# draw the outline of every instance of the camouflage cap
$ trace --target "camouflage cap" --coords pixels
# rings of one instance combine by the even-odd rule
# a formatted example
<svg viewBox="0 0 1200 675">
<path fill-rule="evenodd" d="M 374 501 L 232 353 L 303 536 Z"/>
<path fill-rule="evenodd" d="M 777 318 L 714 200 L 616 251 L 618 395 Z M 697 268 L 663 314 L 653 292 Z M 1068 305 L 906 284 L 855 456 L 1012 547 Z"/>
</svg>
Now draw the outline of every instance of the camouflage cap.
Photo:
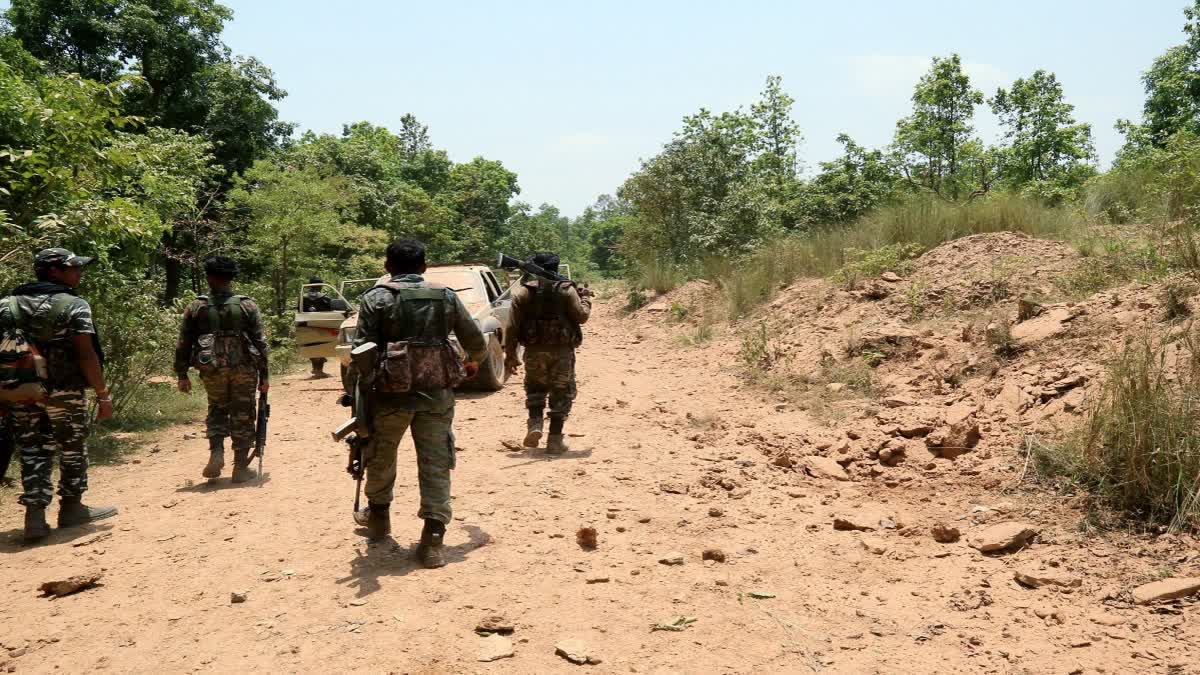
<svg viewBox="0 0 1200 675">
<path fill-rule="evenodd" d="M 42 250 L 35 255 L 34 262 L 35 268 L 63 267 L 85 267 L 94 261 L 93 257 L 78 256 L 63 248 L 52 248 Z"/>
</svg>

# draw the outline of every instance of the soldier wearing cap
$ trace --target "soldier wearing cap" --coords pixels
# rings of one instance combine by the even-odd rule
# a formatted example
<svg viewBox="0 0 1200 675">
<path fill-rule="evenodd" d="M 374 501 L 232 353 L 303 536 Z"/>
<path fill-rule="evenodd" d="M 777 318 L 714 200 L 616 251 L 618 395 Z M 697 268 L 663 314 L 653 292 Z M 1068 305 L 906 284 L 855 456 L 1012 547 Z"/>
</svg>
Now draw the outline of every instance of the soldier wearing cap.
<svg viewBox="0 0 1200 675">
<path fill-rule="evenodd" d="M 524 384 L 528 417 L 524 447 L 537 447 L 542 437 L 545 411 L 548 402 L 550 424 L 545 453 L 554 455 L 563 454 L 570 449 L 565 441 L 563 430 L 577 393 L 575 369 L 575 351 L 582 343 L 583 335 L 581 326 L 587 322 L 591 311 L 591 292 L 570 282 L 552 282 L 540 279 L 527 279 L 513 291 L 510 320 L 516 339 L 506 342 L 505 370 L 511 375 L 522 365 L 526 367 Z M 551 251 L 534 255 L 530 262 L 549 272 L 557 273 L 560 263 L 560 257 Z M 522 364 L 517 352 L 519 346 L 525 347 L 525 360 Z"/>
<path fill-rule="evenodd" d="M 45 512 L 52 500 L 52 470 L 54 449 L 58 447 L 60 475 L 58 486 L 60 505 L 57 523 L 62 529 L 117 515 L 115 506 L 91 507 L 81 503 L 87 487 L 89 416 L 85 388 L 94 389 L 98 408 L 97 420 L 105 420 L 113 416 L 113 403 L 102 372 L 103 356 L 89 303 L 75 291 L 93 258 L 77 256 L 63 248 L 40 250 L 33 263 L 37 281 L 16 287 L 10 296 L 0 301 L 0 325 L 19 326 L 46 359 L 48 398 L 44 405 L 14 408 L 10 411 L 12 432 L 19 455 L 23 491 L 18 501 L 26 507 L 24 539 L 27 544 L 39 541 L 50 535 Z"/>
<path fill-rule="evenodd" d="M 256 409 L 255 390 L 266 392 L 269 387 L 267 351 L 259 308 L 251 298 L 233 293 L 232 284 L 239 270 L 236 262 L 224 256 L 208 258 L 204 266 L 211 293 L 206 296 L 200 296 L 185 309 L 175 354 L 174 369 L 178 377 L 178 390 L 184 393 L 191 393 L 189 367 L 197 367 L 209 399 L 206 429 L 210 445 L 210 458 L 202 473 L 205 478 L 216 479 L 224 467 L 224 439 L 231 436 L 234 464 L 231 481 L 238 484 L 255 478 L 257 473 L 250 467 L 251 451 L 255 436 Z"/>
</svg>

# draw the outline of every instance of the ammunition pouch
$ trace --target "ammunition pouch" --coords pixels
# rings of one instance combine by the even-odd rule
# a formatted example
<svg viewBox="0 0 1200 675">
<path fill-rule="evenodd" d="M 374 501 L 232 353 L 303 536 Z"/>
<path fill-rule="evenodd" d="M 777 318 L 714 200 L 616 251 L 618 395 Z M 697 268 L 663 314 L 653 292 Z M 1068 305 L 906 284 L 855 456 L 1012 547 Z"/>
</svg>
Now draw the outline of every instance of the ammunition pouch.
<svg viewBox="0 0 1200 675">
<path fill-rule="evenodd" d="M 417 391 L 428 391 L 457 388 L 467 377 L 465 368 L 454 349 L 448 341 L 431 344 L 425 344 L 409 341 L 388 342 L 386 351 L 381 357 L 380 366 L 375 381 L 375 391 L 384 394 L 399 394 Z"/>
</svg>

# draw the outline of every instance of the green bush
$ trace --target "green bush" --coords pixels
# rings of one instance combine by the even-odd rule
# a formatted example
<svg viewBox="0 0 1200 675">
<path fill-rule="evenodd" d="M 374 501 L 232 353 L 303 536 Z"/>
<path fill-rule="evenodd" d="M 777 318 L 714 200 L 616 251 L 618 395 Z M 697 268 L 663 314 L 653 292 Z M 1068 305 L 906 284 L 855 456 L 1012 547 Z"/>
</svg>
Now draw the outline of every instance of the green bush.
<svg viewBox="0 0 1200 675">
<path fill-rule="evenodd" d="M 891 244 L 870 250 L 848 249 L 844 252 L 848 260 L 832 277 L 837 281 L 853 288 L 860 279 L 877 277 L 888 271 L 904 276 L 912 272 L 913 265 L 912 260 L 922 252 L 921 247 L 916 244 L 906 243 L 904 244 Z"/>
<path fill-rule="evenodd" d="M 1088 415 L 1081 432 L 1057 445 L 1034 448 L 1040 475 L 1063 478 L 1092 490 L 1100 500 L 1138 520 L 1189 530 L 1200 529 L 1200 377 L 1195 342 L 1186 338 L 1180 346 L 1177 360 L 1168 358 L 1167 346 L 1147 336 L 1128 343 L 1108 369 L 1107 379 Z"/>
</svg>

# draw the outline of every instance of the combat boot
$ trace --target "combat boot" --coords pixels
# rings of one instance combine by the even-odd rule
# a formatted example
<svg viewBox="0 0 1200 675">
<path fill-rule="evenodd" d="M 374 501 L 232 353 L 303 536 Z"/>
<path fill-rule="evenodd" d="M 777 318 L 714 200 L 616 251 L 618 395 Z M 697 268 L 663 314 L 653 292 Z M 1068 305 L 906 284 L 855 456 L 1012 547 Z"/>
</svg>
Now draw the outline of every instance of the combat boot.
<svg viewBox="0 0 1200 675">
<path fill-rule="evenodd" d="M 58 528 L 64 528 L 77 526 L 111 517 L 117 515 L 118 509 L 112 506 L 93 507 L 82 504 L 81 497 L 61 497 L 58 518 Z"/>
<path fill-rule="evenodd" d="M 558 455 L 566 453 L 570 450 L 562 434 L 551 434 L 548 437 L 545 453 L 551 455 Z"/>
<path fill-rule="evenodd" d="M 210 458 L 202 473 L 203 477 L 209 479 L 218 478 L 223 470 L 224 464 L 224 438 L 220 437 L 213 437 L 209 439 L 210 443 Z"/>
<path fill-rule="evenodd" d="M 234 468 L 232 474 L 232 483 L 243 483 L 252 480 L 258 476 L 257 471 L 250 467 L 250 448 L 234 448 Z"/>
<path fill-rule="evenodd" d="M 49 536 L 50 532 L 49 526 L 46 519 L 45 506 L 27 506 L 26 509 L 23 542 L 26 544 L 31 544 L 39 542 Z"/>
<path fill-rule="evenodd" d="M 380 539 L 391 534 L 389 504 L 370 504 L 354 513 L 354 520 L 359 526 L 368 529 L 367 536 L 372 539 Z"/>
<path fill-rule="evenodd" d="M 527 433 L 524 439 L 523 446 L 527 448 L 534 448 L 538 447 L 543 433 L 543 417 L 530 417 L 527 422 Z"/>
<path fill-rule="evenodd" d="M 446 565 L 446 561 L 443 542 L 445 530 L 445 525 L 439 521 L 426 518 L 416 555 L 426 569 L 436 569 Z"/>
</svg>

